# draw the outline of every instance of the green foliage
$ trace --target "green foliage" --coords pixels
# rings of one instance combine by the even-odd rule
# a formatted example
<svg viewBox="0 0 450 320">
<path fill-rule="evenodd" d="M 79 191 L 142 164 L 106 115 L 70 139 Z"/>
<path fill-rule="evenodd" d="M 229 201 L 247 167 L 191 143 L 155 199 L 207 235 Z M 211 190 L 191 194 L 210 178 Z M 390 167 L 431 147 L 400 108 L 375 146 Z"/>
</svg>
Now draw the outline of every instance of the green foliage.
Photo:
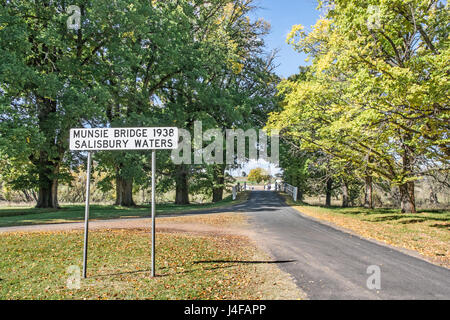
<svg viewBox="0 0 450 320">
<path fill-rule="evenodd" d="M 268 31 L 268 25 L 262 20 L 252 22 L 246 15 L 253 9 L 252 1 L 235 0 L 157 1 L 138 0 L 96 1 L 84 0 L 77 3 L 81 11 L 81 25 L 79 30 L 67 30 L 67 1 L 58 0 L 49 2 L 4 2 L 0 8 L 0 147 L 1 179 L 17 189 L 31 189 L 39 191 L 38 207 L 58 207 L 57 191 L 58 183 L 71 183 L 71 172 L 86 162 L 84 153 L 68 153 L 68 134 L 71 127 L 175 126 L 192 130 L 193 120 L 204 121 L 204 129 L 215 128 L 249 127 L 267 116 L 265 111 L 273 108 L 273 95 L 278 79 L 273 73 L 272 57 L 264 57 L 262 38 Z M 108 192 L 114 187 L 113 180 L 124 181 L 135 189 L 149 187 L 149 152 L 103 152 L 95 155 L 95 169 L 102 173 L 101 189 Z M 160 184 L 166 190 L 174 185 L 177 171 L 170 162 L 169 152 L 158 154 L 158 172 Z M 115 183 L 118 190 L 123 188 L 122 184 Z"/>
<path fill-rule="evenodd" d="M 287 40 L 296 49 L 309 55 L 313 63 L 306 75 L 296 79 L 285 79 L 278 88 L 283 99 L 282 110 L 271 115 L 267 128 L 279 128 L 287 135 L 299 140 L 302 149 L 310 152 L 321 151 L 331 156 L 332 165 L 344 164 L 339 171 L 343 171 L 349 162 L 359 175 L 374 175 L 401 187 L 404 198 L 403 204 L 408 202 L 411 206 L 408 210 L 414 211 L 414 181 L 424 175 L 444 169 L 448 171 L 448 87 L 449 57 L 448 34 L 449 11 L 438 2 L 422 1 L 370 1 L 371 7 L 367 1 L 334 0 L 321 2 L 327 10 L 326 16 L 318 21 L 307 34 L 302 26 L 294 26 Z M 380 20 L 374 25 L 370 23 L 374 18 L 371 8 L 379 8 Z"/>
<path fill-rule="evenodd" d="M 262 182 L 267 182 L 270 180 L 270 176 L 267 172 L 267 171 L 261 168 L 256 168 L 251 170 L 250 170 L 249 174 L 247 178 L 249 182 L 258 184 Z"/>
</svg>

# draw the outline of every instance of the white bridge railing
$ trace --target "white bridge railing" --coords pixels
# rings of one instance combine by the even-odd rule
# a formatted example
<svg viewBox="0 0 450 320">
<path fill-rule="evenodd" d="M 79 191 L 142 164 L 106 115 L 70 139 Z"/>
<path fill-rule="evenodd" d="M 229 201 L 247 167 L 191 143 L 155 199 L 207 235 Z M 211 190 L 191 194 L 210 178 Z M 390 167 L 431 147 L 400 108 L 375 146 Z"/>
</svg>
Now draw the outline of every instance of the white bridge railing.
<svg viewBox="0 0 450 320">
<path fill-rule="evenodd" d="M 239 182 L 238 184 L 232 187 L 232 199 L 233 201 L 236 200 L 237 196 L 237 193 L 243 191 L 247 190 L 246 189 L 246 183 L 244 183 L 243 187 Z"/>
<path fill-rule="evenodd" d="M 285 183 L 283 183 L 283 191 L 288 194 L 292 196 L 293 199 L 296 203 L 297 199 L 298 187 L 295 187 L 289 184 Z"/>
<path fill-rule="evenodd" d="M 297 199 L 298 187 L 293 186 L 287 183 L 275 183 L 274 186 L 274 191 L 282 191 L 290 195 L 296 203 Z M 247 190 L 247 186 L 245 182 L 243 185 L 239 183 L 233 186 L 232 187 L 232 201 L 236 200 L 237 196 L 238 193 Z"/>
</svg>

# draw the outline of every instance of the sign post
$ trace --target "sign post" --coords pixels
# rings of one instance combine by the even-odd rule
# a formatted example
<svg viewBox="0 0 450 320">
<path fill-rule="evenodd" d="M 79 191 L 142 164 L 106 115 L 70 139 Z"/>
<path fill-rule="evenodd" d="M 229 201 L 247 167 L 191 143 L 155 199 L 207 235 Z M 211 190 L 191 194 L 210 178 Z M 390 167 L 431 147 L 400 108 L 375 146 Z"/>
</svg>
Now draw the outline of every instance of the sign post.
<svg viewBox="0 0 450 320">
<path fill-rule="evenodd" d="M 155 220 L 156 216 L 155 199 L 156 156 L 156 150 L 177 149 L 179 136 L 177 127 L 151 127 L 149 128 L 82 128 L 70 130 L 70 150 L 75 151 L 88 151 L 87 169 L 86 190 L 85 217 L 84 244 L 83 259 L 83 278 L 87 277 L 88 232 L 89 228 L 90 179 L 91 175 L 92 152 L 104 150 L 152 150 L 152 197 L 151 202 L 152 228 L 151 235 L 152 239 L 151 258 L 152 262 L 151 276 L 155 277 Z"/>
<path fill-rule="evenodd" d="M 84 241 L 83 262 L 83 278 L 87 278 L 87 263 L 88 241 L 88 233 L 89 213 L 90 191 L 90 187 L 91 165 L 91 152 L 88 152 L 87 165 L 86 191 L 85 208 L 85 222 Z"/>
<path fill-rule="evenodd" d="M 155 185 L 156 163 L 156 153 L 153 149 L 152 154 L 152 179 L 151 186 L 152 190 L 151 199 L 152 205 L 151 203 L 152 221 L 152 240 L 151 257 L 152 265 L 151 272 L 151 276 L 155 278 L 155 216 L 156 212 L 155 207 Z"/>
</svg>

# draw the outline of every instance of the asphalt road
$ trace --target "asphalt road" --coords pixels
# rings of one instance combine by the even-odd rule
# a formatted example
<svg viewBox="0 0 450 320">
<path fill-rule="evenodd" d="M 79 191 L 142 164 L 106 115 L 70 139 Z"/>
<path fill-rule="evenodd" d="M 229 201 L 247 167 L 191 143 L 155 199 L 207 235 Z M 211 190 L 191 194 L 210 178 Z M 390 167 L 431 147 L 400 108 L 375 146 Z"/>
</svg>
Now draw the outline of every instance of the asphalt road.
<svg viewBox="0 0 450 320">
<path fill-rule="evenodd" d="M 252 227 L 256 230 L 259 239 L 279 263 L 281 269 L 291 274 L 300 288 L 307 294 L 309 299 L 428 299 L 450 299 L 450 270 L 427 262 L 421 259 L 404 253 L 390 247 L 379 244 L 342 231 L 304 216 L 294 209 L 285 205 L 281 197 L 274 192 L 264 191 L 254 191 L 248 202 L 239 206 L 239 210 L 249 215 Z M 372 285 L 373 273 L 367 273 L 368 266 L 378 266 L 380 271 L 380 289 L 368 289 L 367 282 L 370 276 Z"/>
</svg>

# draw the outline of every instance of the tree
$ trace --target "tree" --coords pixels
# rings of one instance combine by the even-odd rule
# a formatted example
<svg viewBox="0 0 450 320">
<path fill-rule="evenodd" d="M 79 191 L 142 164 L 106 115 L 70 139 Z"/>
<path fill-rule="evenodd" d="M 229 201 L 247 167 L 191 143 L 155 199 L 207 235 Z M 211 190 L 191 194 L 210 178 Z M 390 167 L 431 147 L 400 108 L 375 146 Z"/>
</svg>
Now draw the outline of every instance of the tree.
<svg viewBox="0 0 450 320">
<path fill-rule="evenodd" d="M 113 84 L 113 92 L 111 102 L 107 110 L 107 121 L 105 125 L 118 127 L 129 126 L 169 126 L 178 125 L 175 107 L 182 107 L 167 101 L 167 93 L 180 94 L 178 90 L 187 89 L 186 78 L 194 79 L 205 76 L 206 68 L 211 65 L 208 56 L 216 58 L 219 48 L 215 48 L 202 38 L 203 31 L 212 26 L 212 21 L 208 21 L 210 15 L 224 5 L 225 1 L 216 1 L 209 7 L 205 5 L 205 1 L 181 1 L 173 2 L 163 1 L 153 2 L 151 6 L 147 0 L 132 4 L 132 14 L 121 19 L 121 24 L 126 24 L 127 28 L 123 28 L 122 46 L 109 48 L 103 58 L 114 66 L 104 80 Z M 145 185 L 149 169 L 148 164 L 149 152 L 119 153 L 115 152 L 102 157 L 102 165 L 116 177 L 116 203 L 126 206 L 133 206 L 133 185 Z M 187 175 L 186 167 L 178 167 L 176 180 L 178 184 L 177 190 L 183 190 L 184 194 L 180 197 L 177 192 L 177 201 L 188 202 L 188 189 L 184 179 Z M 195 90 L 192 86 L 189 90 Z"/>
<path fill-rule="evenodd" d="M 318 21 L 310 33 L 303 32 L 303 26 L 294 26 L 288 40 L 295 48 L 309 54 L 314 60 L 308 76 L 300 81 L 286 80 L 280 86 L 280 92 L 285 96 L 283 111 L 272 115 L 269 127 L 285 128 L 285 133 L 301 140 L 302 148 L 324 152 L 337 159 L 350 162 L 365 178 L 369 195 L 373 177 L 380 177 L 399 187 L 402 212 L 415 212 L 414 181 L 431 171 L 440 170 L 435 167 L 431 168 L 426 164 L 437 161 L 443 169 L 448 161 L 448 124 L 445 116 L 448 105 L 444 92 L 448 86 L 448 64 L 442 62 L 448 59 L 449 51 L 447 41 L 448 10 L 442 7 L 440 1 L 372 1 L 369 8 L 367 1 L 320 1 L 327 11 L 326 17 Z M 371 24 L 374 4 L 380 13 L 375 27 Z"/>
<path fill-rule="evenodd" d="M 110 95 L 106 84 L 98 81 L 98 75 L 103 73 L 109 66 L 101 59 L 100 50 L 104 45 L 119 42 L 120 38 L 114 28 L 110 28 L 118 14 L 111 8 L 108 1 L 97 1 L 93 3 L 86 1 L 80 3 L 81 13 L 85 18 L 79 31 L 68 30 L 66 26 L 66 1 L 51 1 L 29 2 L 6 1 L 0 7 L 0 53 L 2 60 L 0 67 L 0 133 L 2 156 L 23 167 L 19 175 L 9 182 L 17 188 L 23 187 L 24 182 L 30 188 L 38 189 L 37 208 L 58 207 L 57 191 L 60 180 L 69 178 L 68 170 L 71 160 L 67 155 L 69 128 L 80 126 L 97 117 L 101 118 Z"/>
<path fill-rule="evenodd" d="M 226 130 L 232 128 L 239 128 L 246 129 L 255 126 L 251 120 L 254 115 L 265 107 L 270 106 L 277 77 L 273 73 L 273 57 L 262 55 L 263 41 L 257 40 L 267 32 L 267 25 L 262 21 L 251 22 L 245 15 L 252 9 L 252 1 L 223 1 L 217 3 L 224 5 L 217 8 L 212 16 L 208 13 L 208 22 L 202 23 L 199 32 L 202 36 L 208 55 L 202 57 L 202 68 L 198 68 L 198 73 L 182 73 L 177 76 L 174 81 L 170 81 L 161 92 L 159 97 L 167 107 L 178 127 L 186 129 L 194 136 L 194 125 L 195 121 L 201 121 L 203 131 L 214 128 L 218 128 L 224 136 Z M 227 166 L 221 163 L 192 165 L 193 161 L 174 167 L 172 178 L 176 186 L 176 204 L 187 204 L 190 179 L 195 181 L 200 174 L 203 180 L 207 177 L 212 179 L 209 184 L 214 202 L 222 200 L 227 178 L 225 172 Z M 205 140 L 203 145 L 197 148 L 205 148 L 210 142 Z"/>
<path fill-rule="evenodd" d="M 253 183 L 257 183 L 258 184 L 262 182 L 266 182 L 269 181 L 270 177 L 267 172 L 267 171 L 261 168 L 257 168 L 250 170 L 248 177 L 248 181 Z"/>
</svg>

